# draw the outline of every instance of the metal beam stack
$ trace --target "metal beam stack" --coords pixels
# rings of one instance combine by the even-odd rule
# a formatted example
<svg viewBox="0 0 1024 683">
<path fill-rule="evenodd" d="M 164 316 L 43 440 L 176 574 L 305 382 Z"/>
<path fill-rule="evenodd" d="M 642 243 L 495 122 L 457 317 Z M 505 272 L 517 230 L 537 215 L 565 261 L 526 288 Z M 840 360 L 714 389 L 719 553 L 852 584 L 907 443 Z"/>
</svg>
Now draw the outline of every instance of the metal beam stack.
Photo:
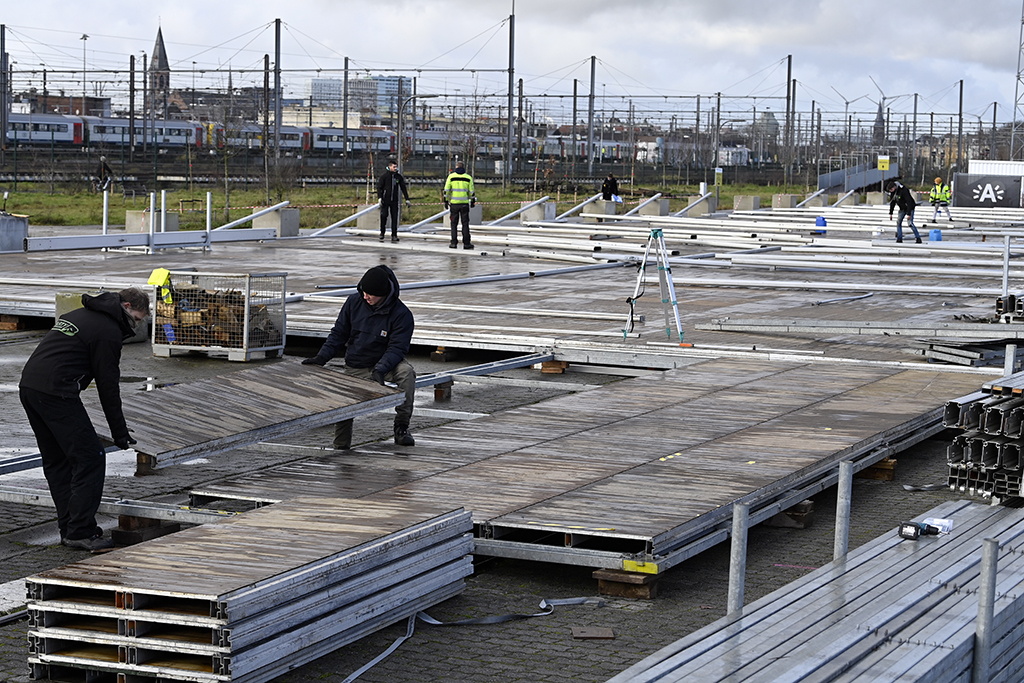
<svg viewBox="0 0 1024 683">
<path fill-rule="evenodd" d="M 965 430 L 954 438 L 947 450 L 947 460 L 949 467 L 949 485 L 952 490 L 995 500 L 1022 496 L 1022 478 L 1024 474 L 1024 373 L 1016 373 L 982 385 L 982 390 L 945 403 L 943 426 Z"/>
<path fill-rule="evenodd" d="M 248 513 L 223 523 L 206 525 L 28 577 L 29 659 L 32 677 L 69 681 L 172 681 L 256 683 L 269 680 L 377 630 L 460 593 L 472 568 L 471 514 L 399 504 L 334 499 L 298 498 Z"/>
<path fill-rule="evenodd" d="M 608 683 L 739 682 L 805 683 L 809 681 L 841 683 L 959 683 L 976 680 L 992 683 L 1017 683 L 1024 673 L 1024 510 L 959 501 L 946 503 L 923 516 L 953 519 L 952 533 L 904 540 L 893 530 L 850 553 L 844 560 L 833 562 L 746 606 L 740 614 L 721 619 L 660 650 L 611 679 Z M 982 549 L 985 537 L 999 541 L 993 621 L 982 620 L 990 648 L 977 642 Z M 971 676 L 976 654 L 980 663 L 977 679 Z"/>
</svg>

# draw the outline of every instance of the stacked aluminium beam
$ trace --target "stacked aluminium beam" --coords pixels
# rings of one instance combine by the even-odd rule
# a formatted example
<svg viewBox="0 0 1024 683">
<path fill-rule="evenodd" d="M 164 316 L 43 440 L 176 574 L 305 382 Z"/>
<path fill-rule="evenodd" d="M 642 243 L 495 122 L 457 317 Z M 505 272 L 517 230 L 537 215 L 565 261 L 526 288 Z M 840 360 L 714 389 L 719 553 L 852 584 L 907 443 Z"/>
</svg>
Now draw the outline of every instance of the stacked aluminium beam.
<svg viewBox="0 0 1024 683">
<path fill-rule="evenodd" d="M 1018 373 L 984 384 L 982 390 L 945 403 L 943 426 L 965 430 L 954 438 L 947 451 L 949 470 L 949 485 L 952 490 L 997 500 L 1021 496 L 1024 471 L 1024 373 Z"/>
<path fill-rule="evenodd" d="M 608 683 L 811 683 L 962 683 L 976 679 L 992 683 L 1018 683 L 1024 672 L 1024 510 L 957 501 L 945 503 L 923 516 L 953 519 L 952 533 L 904 540 L 893 530 L 837 560 L 745 606 L 739 615 L 727 616 L 663 648 L 611 679 Z M 971 677 L 976 651 L 976 638 L 983 539 L 994 538 L 999 542 L 994 617 L 987 627 L 990 647 L 977 679 Z"/>
<path fill-rule="evenodd" d="M 393 503 L 376 503 L 339 499 L 298 498 L 245 514 L 224 523 L 206 525 L 28 577 L 29 663 L 33 677 L 78 681 L 175 681 L 256 683 L 269 680 L 366 635 L 462 592 L 465 577 L 471 574 L 472 528 L 470 513 Z"/>
</svg>

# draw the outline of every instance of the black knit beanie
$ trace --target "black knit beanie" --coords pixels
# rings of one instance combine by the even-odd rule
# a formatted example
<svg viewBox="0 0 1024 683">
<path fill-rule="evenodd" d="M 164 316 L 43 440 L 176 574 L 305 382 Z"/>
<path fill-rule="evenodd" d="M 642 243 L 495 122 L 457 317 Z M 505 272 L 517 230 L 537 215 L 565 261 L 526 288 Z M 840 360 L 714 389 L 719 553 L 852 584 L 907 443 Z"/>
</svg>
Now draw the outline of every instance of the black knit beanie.
<svg viewBox="0 0 1024 683">
<path fill-rule="evenodd" d="M 366 271 L 359 283 L 359 290 L 373 296 L 387 296 L 391 291 L 391 282 L 385 270 L 381 266 L 376 266 Z"/>
</svg>

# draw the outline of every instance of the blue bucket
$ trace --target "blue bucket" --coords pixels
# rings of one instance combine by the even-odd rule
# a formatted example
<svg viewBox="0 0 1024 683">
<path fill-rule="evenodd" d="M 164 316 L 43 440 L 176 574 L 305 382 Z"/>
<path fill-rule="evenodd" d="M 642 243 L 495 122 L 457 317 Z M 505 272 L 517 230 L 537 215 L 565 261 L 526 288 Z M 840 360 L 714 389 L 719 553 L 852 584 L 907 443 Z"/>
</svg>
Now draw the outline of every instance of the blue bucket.
<svg viewBox="0 0 1024 683">
<path fill-rule="evenodd" d="M 818 216 L 816 219 L 815 225 L 819 227 L 825 227 L 827 224 L 826 219 L 822 216 Z"/>
<path fill-rule="evenodd" d="M 929 241 L 941 241 L 942 237 L 941 230 L 937 229 L 932 229 L 929 233 Z"/>
</svg>

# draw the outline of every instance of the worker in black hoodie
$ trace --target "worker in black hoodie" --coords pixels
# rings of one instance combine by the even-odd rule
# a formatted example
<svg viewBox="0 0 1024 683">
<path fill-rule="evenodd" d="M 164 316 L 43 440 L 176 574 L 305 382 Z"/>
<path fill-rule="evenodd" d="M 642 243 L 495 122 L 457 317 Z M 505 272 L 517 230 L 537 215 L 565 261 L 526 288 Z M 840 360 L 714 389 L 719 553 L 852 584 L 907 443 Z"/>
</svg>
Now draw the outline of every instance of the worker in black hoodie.
<svg viewBox="0 0 1024 683">
<path fill-rule="evenodd" d="M 24 367 L 19 387 L 21 401 L 26 412 L 41 454 L 44 474 L 57 511 L 61 542 L 66 546 L 94 551 L 112 547 L 112 542 L 104 537 L 94 518 L 104 489 L 105 453 L 79 394 L 94 380 L 114 444 L 123 450 L 136 442 L 130 437 L 123 413 L 119 390 L 120 371 L 119 366 L 123 340 L 133 335 L 135 324 L 149 313 L 149 296 L 139 288 L 129 288 L 117 293 L 105 292 L 96 296 L 82 295 L 82 307 L 60 317 L 38 345 Z"/>
<path fill-rule="evenodd" d="M 894 210 L 898 205 L 899 211 L 896 229 L 896 243 L 903 243 L 903 232 L 902 227 L 904 218 L 908 218 L 908 223 L 916 238 L 916 243 L 922 243 L 919 232 L 914 223 L 914 213 L 917 202 L 912 192 L 896 179 L 892 179 L 887 186 L 890 201 L 889 216 L 891 221 Z"/>
<path fill-rule="evenodd" d="M 391 226 L 391 242 L 400 242 L 397 233 L 400 217 L 400 198 L 404 196 L 407 207 L 411 205 L 405 179 L 398 170 L 397 162 L 391 161 L 388 165 L 387 169 L 378 180 L 376 188 L 378 195 L 380 207 L 380 232 L 379 241 L 383 242 L 385 238 L 388 217 L 390 214 Z"/>
</svg>

